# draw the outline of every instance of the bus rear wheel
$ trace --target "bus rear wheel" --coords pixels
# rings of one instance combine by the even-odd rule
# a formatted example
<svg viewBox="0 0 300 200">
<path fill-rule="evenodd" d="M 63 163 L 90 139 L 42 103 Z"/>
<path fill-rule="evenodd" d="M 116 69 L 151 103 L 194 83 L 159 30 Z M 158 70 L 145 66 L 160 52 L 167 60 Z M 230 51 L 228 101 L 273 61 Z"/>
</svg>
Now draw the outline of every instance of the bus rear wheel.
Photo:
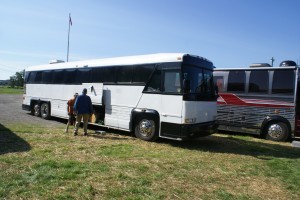
<svg viewBox="0 0 300 200">
<path fill-rule="evenodd" d="M 286 124 L 282 122 L 273 122 L 268 125 L 266 129 L 266 139 L 274 141 L 286 141 L 288 138 L 289 137 L 288 128 Z"/>
<path fill-rule="evenodd" d="M 33 109 L 33 113 L 35 117 L 36 115 L 37 117 L 41 116 L 40 104 L 39 106 L 39 104 L 35 104 Z"/>
<path fill-rule="evenodd" d="M 43 103 L 41 106 L 41 117 L 44 119 L 50 119 L 51 115 L 50 117 L 50 107 L 48 103 Z"/>
<path fill-rule="evenodd" d="M 151 118 L 142 118 L 138 120 L 135 126 L 135 133 L 136 137 L 137 137 L 143 140 L 148 141 L 153 141 L 157 139 L 158 135 L 158 124 L 156 120 Z"/>
</svg>

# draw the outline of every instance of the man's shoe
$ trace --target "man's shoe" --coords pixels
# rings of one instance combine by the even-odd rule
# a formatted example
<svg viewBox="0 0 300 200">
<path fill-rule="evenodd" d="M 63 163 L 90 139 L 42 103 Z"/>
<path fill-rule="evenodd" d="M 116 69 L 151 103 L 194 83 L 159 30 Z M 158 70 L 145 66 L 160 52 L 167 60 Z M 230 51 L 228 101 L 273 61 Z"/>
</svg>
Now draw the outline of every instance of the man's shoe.
<svg viewBox="0 0 300 200">
<path fill-rule="evenodd" d="M 84 136 L 87 136 L 89 134 L 85 133 L 84 132 Z"/>
<path fill-rule="evenodd" d="M 74 135 L 75 136 L 79 135 L 75 132 Z"/>
</svg>

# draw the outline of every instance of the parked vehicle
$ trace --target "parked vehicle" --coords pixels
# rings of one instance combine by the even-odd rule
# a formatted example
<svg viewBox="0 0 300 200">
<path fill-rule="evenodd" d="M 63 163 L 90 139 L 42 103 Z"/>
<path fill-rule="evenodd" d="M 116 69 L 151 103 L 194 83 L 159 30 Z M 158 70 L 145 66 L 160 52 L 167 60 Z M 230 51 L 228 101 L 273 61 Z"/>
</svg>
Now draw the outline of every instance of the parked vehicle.
<svg viewBox="0 0 300 200">
<path fill-rule="evenodd" d="M 247 68 L 214 69 L 214 80 L 219 94 L 218 103 L 218 114 L 217 118 L 219 125 L 219 130 L 232 131 L 260 135 L 261 137 L 275 141 L 285 141 L 290 138 L 300 137 L 300 118 L 299 75 L 299 68 L 294 61 L 284 61 L 277 67 L 272 67 L 267 64 L 255 64 Z"/>
<path fill-rule="evenodd" d="M 67 100 L 72 97 L 75 92 L 80 93 L 83 88 L 88 88 L 88 94 L 91 98 L 94 110 L 94 114 L 89 123 L 101 126 L 134 132 L 136 136 L 144 140 L 152 141 L 159 137 L 179 140 L 208 135 L 214 133 L 216 129 L 217 104 L 213 81 L 213 63 L 202 57 L 176 53 L 168 53 L 166 54 L 157 54 L 111 58 L 73 62 L 55 62 L 51 64 L 29 67 L 25 73 L 25 91 L 23 99 L 23 109 L 30 111 L 35 115 L 48 119 L 52 116 L 63 118 L 67 118 Z"/>
</svg>

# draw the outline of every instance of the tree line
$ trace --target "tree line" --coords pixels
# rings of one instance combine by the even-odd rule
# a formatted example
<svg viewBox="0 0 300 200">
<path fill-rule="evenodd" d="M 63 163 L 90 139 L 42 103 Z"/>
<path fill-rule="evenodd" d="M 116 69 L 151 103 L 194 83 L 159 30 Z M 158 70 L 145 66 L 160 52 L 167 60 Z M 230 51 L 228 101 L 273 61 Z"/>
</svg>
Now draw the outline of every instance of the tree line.
<svg viewBox="0 0 300 200">
<path fill-rule="evenodd" d="M 12 76 L 10 76 L 9 85 L 9 86 L 13 88 L 16 87 L 23 87 L 24 81 L 25 70 L 22 71 L 14 73 L 16 74 Z"/>
</svg>

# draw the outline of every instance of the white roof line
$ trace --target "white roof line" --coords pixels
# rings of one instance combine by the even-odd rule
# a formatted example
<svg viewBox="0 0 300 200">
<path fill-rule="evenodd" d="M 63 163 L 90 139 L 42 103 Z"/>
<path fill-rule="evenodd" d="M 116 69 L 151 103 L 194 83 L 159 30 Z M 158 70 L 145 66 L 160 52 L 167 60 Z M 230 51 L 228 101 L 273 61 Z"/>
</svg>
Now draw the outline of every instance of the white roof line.
<svg viewBox="0 0 300 200">
<path fill-rule="evenodd" d="M 143 64 L 161 62 L 180 62 L 182 61 L 182 57 L 188 54 L 182 53 L 159 53 L 157 54 L 138 55 L 136 56 L 128 56 L 120 57 L 106 58 L 90 60 L 87 60 L 71 62 L 58 63 L 54 64 L 49 64 L 33 66 L 28 67 L 26 70 L 30 71 L 33 70 L 40 70 L 69 68 L 88 66 L 88 67 L 105 66 L 123 65 L 138 64 Z"/>
</svg>

